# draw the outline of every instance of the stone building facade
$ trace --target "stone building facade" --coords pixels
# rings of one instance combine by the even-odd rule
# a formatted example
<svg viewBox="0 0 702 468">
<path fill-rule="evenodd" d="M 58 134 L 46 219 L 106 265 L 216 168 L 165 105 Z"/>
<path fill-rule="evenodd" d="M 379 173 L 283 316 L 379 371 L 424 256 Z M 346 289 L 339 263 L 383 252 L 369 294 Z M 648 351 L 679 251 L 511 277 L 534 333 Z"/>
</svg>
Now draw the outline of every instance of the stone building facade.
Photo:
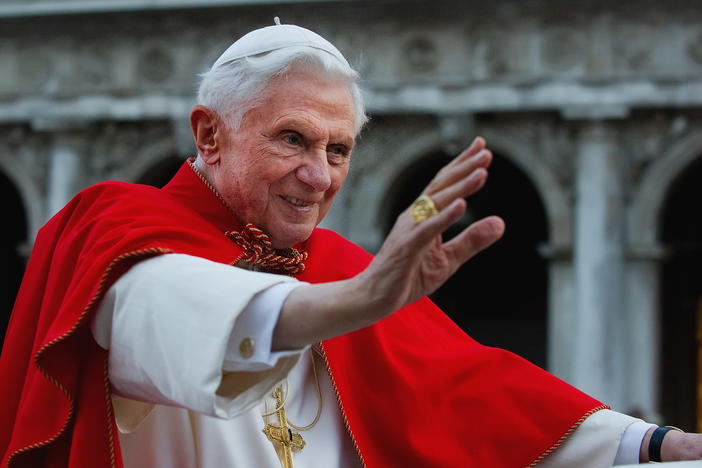
<svg viewBox="0 0 702 468">
<path fill-rule="evenodd" d="M 107 178 L 162 185 L 185 158 L 194 153 L 187 119 L 200 73 L 235 39 L 251 29 L 271 24 L 274 16 L 313 29 L 334 42 L 361 71 L 371 121 L 359 139 L 347 182 L 325 224 L 374 252 L 400 210 L 412 201 L 433 172 L 476 135 L 484 136 L 497 157 L 485 192 L 471 199 L 461 225 L 489 213 L 501 214 L 509 224 L 506 238 L 460 271 L 434 298 L 457 322 L 482 342 L 510 348 L 623 411 L 640 412 L 694 430 L 698 423 L 699 400 L 698 335 L 702 329 L 702 189 L 702 9 L 696 0 L 663 3 L 637 0 L 618 6 L 598 1 L 352 1 L 274 2 L 223 0 L 186 1 L 29 0 L 0 2 L 0 186 L 7 204 L 2 261 L 13 280 L 3 286 L 3 307 L 8 311 L 33 239 L 41 225 L 80 189 Z"/>
</svg>

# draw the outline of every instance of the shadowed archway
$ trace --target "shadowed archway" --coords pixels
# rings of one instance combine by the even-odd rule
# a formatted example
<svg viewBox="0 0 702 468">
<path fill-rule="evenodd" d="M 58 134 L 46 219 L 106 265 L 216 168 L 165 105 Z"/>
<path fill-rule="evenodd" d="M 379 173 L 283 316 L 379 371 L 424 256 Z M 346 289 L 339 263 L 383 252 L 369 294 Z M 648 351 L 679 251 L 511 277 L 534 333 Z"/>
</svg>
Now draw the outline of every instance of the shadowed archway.
<svg viewBox="0 0 702 468">
<path fill-rule="evenodd" d="M 661 334 L 661 405 L 664 422 L 673 423 L 687 431 L 700 430 L 696 423 L 696 409 L 699 405 L 697 385 L 702 376 L 698 375 L 698 355 L 695 332 L 702 327 L 702 313 L 697 314 L 702 305 L 702 218 L 699 207 L 702 200 L 702 156 L 698 158 L 677 177 L 671 186 L 663 206 L 660 233 L 662 242 L 668 249 L 670 254 L 662 269 L 661 295 L 662 299 Z"/>
<path fill-rule="evenodd" d="M 0 284 L 0 349 L 3 342 L 10 315 L 26 265 L 26 259 L 23 250 L 26 246 L 28 231 L 25 208 L 19 193 L 14 184 L 4 173 L 0 170 L 0 195 L 5 202 L 5 216 L 6 222 L 1 232 L 2 240 L 0 250 L 0 263 L 3 269 L 4 279 Z"/>
</svg>

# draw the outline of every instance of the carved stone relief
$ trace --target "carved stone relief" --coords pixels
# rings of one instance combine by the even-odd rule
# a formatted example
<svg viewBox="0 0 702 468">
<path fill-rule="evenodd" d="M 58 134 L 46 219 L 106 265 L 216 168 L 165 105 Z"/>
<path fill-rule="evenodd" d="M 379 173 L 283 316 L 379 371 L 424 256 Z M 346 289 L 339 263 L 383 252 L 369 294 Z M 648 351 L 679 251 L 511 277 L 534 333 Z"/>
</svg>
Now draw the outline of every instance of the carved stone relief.
<svg viewBox="0 0 702 468">
<path fill-rule="evenodd" d="M 139 77 L 151 83 L 161 83 L 168 79 L 173 72 L 174 64 L 174 60 L 168 48 L 158 45 L 149 44 L 139 52 Z"/>
<path fill-rule="evenodd" d="M 702 132 L 702 126 L 697 123 L 702 117 L 702 113 L 695 111 L 679 112 L 659 111 L 647 116 L 637 116 L 623 123 L 620 133 L 623 147 L 630 162 L 628 174 L 630 182 L 633 187 L 637 186 L 650 167 L 688 134 Z"/>
<path fill-rule="evenodd" d="M 403 55 L 408 68 L 410 71 L 418 73 L 431 73 L 436 71 L 439 59 L 437 47 L 431 38 L 426 36 L 415 36 L 408 39 L 404 45 Z"/>
<path fill-rule="evenodd" d="M 376 33 L 368 31 L 367 34 L 357 34 L 356 31 L 350 31 L 345 34 L 341 34 L 337 33 L 332 41 L 336 46 L 344 55 L 353 67 L 360 73 L 363 78 L 367 78 L 371 73 L 373 69 L 373 49 L 374 45 L 371 39 Z M 368 26 L 373 29 L 373 24 Z"/>
<path fill-rule="evenodd" d="M 110 122 L 105 124 L 98 130 L 98 134 L 91 148 L 90 162 L 91 166 L 91 171 L 96 179 L 105 178 L 103 179 L 118 178 L 120 170 L 138 149 L 143 140 L 144 129 L 150 126 L 145 123 L 140 125 L 132 124 L 119 124 L 115 122 Z"/>
<path fill-rule="evenodd" d="M 688 56 L 693 63 L 697 66 L 702 66 L 702 30 L 692 34 L 690 39 L 688 40 L 686 50 Z"/>
<path fill-rule="evenodd" d="M 170 122 L 154 122 L 128 123 L 118 124 L 110 121 L 97 130 L 90 151 L 90 160 L 93 182 L 106 179 L 133 180 L 140 176 L 139 168 L 146 168 L 159 159 L 166 156 L 177 154 L 173 130 Z"/>
<path fill-rule="evenodd" d="M 0 157 L 6 160 L 7 164 L 22 165 L 24 169 L 39 185 L 43 186 L 47 171 L 48 163 L 48 147 L 50 138 L 49 134 L 32 132 L 28 127 L 21 125 L 14 125 L 0 128 L 0 146 L 3 150 L 0 153 Z"/>
<path fill-rule="evenodd" d="M 525 28 L 520 29 L 516 28 L 510 30 L 508 35 L 501 29 L 481 29 L 475 31 L 474 56 L 475 60 L 474 79 L 503 78 L 510 75 L 524 76 L 534 72 L 534 64 L 531 59 L 533 55 L 533 46 L 530 32 Z"/>
<path fill-rule="evenodd" d="M 684 56 L 694 71 L 702 68 L 702 32 L 694 25 L 685 35 L 671 33 L 680 28 L 682 20 L 673 13 L 667 18 L 626 18 L 614 16 L 601 27 L 602 20 L 595 14 L 585 15 L 582 11 L 574 23 L 564 24 L 561 19 L 539 19 L 537 10 L 532 8 L 525 16 L 498 16 L 500 23 L 478 22 L 459 14 L 443 21 L 440 29 L 424 28 L 408 13 L 408 23 L 400 25 L 383 18 L 364 24 L 350 22 L 345 28 L 317 19 L 315 23 L 326 25 L 319 30 L 330 36 L 372 83 L 377 76 L 379 85 L 397 86 L 413 75 L 439 80 L 446 69 L 458 78 L 451 81 L 463 83 L 473 80 L 512 80 L 569 76 L 573 78 L 586 75 L 588 54 L 602 55 L 613 54 L 612 65 L 617 73 L 638 75 L 651 72 L 668 77 L 683 78 L 690 68 L 676 62 L 676 55 Z M 129 24 L 104 20 L 98 25 L 76 23 L 70 32 L 64 28 L 50 49 L 29 39 L 26 32 L 10 39 L 4 46 L 17 59 L 3 62 L 1 76 L 16 75 L 17 89 L 28 95 L 47 94 L 74 95 L 86 92 L 133 92 L 142 89 L 192 94 L 195 81 L 194 75 L 206 69 L 229 44 L 247 30 L 253 18 L 239 17 L 234 22 L 214 21 L 205 28 L 176 15 L 171 19 L 150 20 Z M 598 70 L 597 78 L 611 77 L 613 70 Z M 591 41 L 596 41 L 598 50 L 589 51 Z M 291 21 L 306 21 L 291 14 Z M 398 70 L 409 72 L 404 78 Z"/>
<path fill-rule="evenodd" d="M 113 64 L 115 63 L 114 56 L 115 49 L 105 44 L 95 44 L 91 43 L 81 45 L 78 50 L 77 55 L 77 70 L 76 83 L 79 88 L 76 92 L 104 91 L 109 89 L 112 73 Z"/>
<path fill-rule="evenodd" d="M 28 46 L 18 51 L 19 60 L 17 62 L 17 68 L 16 85 L 24 92 L 30 94 L 40 94 L 50 80 L 53 70 L 53 66 L 52 55 L 49 50 L 41 45 L 38 44 L 34 46 Z"/>
<path fill-rule="evenodd" d="M 624 24 L 612 29 L 612 41 L 615 60 L 614 64 L 615 70 L 625 73 L 633 73 L 651 71 L 655 68 L 654 55 L 658 41 L 658 33 L 656 25 L 642 24 Z"/>
<path fill-rule="evenodd" d="M 583 70 L 585 54 L 586 54 L 585 45 L 586 41 L 582 34 L 562 27 L 558 27 L 544 32 L 541 45 L 541 55 L 542 63 L 546 70 L 562 73 L 567 72 L 581 74 Z"/>
<path fill-rule="evenodd" d="M 535 149 L 537 153 L 537 157 L 545 162 L 557 183 L 565 190 L 569 191 L 573 184 L 574 174 L 574 159 L 570 156 L 575 154 L 575 149 L 573 131 L 574 129 L 560 121 L 555 121 L 551 118 L 545 116 L 540 119 L 535 121 L 533 125 L 533 138 L 536 143 Z M 526 126 L 527 132 L 529 127 Z"/>
</svg>

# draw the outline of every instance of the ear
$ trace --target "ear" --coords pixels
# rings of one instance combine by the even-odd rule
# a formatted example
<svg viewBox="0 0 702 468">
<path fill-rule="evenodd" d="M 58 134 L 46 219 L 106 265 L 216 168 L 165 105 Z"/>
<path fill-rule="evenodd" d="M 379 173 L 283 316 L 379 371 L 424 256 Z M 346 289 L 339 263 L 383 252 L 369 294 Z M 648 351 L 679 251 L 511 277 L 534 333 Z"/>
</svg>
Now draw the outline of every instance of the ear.
<svg viewBox="0 0 702 468">
<path fill-rule="evenodd" d="M 216 113 L 209 108 L 201 105 L 197 105 L 193 107 L 190 116 L 190 123 L 197 149 L 203 160 L 208 165 L 217 163 L 219 160 L 218 133 L 221 129 L 221 121 Z"/>
</svg>

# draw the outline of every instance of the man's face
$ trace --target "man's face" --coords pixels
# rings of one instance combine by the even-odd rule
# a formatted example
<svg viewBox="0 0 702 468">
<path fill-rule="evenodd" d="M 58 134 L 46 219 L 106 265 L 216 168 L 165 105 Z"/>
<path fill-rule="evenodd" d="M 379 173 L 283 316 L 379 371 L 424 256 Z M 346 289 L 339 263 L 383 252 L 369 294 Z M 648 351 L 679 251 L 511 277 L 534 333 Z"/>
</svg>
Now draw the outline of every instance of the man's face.
<svg viewBox="0 0 702 468">
<path fill-rule="evenodd" d="M 307 239 L 315 227 L 325 216 L 348 173 L 350 156 L 354 143 L 354 109 L 348 85 L 321 81 L 309 74 L 291 73 L 285 77 L 271 80 L 264 103 L 245 114 L 239 129 L 234 131 L 226 127 L 219 137 L 220 162 L 214 169 L 213 182 L 229 206 L 244 223 L 252 223 L 269 234 L 275 248 L 285 248 Z"/>
</svg>

